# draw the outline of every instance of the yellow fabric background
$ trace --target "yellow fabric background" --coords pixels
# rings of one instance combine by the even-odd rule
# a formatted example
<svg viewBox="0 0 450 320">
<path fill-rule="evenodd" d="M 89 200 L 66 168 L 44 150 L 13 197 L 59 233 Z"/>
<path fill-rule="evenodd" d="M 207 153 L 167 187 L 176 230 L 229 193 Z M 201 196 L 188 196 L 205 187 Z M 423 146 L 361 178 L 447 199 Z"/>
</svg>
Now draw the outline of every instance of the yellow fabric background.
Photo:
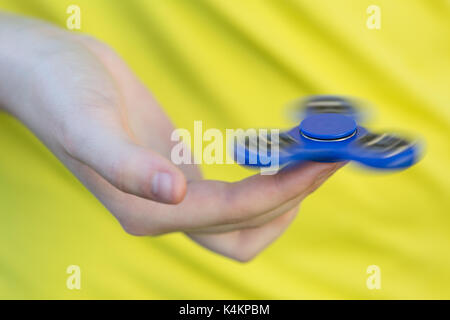
<svg viewBox="0 0 450 320">
<path fill-rule="evenodd" d="M 153 238 L 137 238 L 125 234 L 115 220 L 47 150 L 20 123 L 0 113 L 0 298 L 111 298 L 188 299 L 279 298 L 450 298 L 450 89 L 450 5 L 448 1 L 384 0 L 322 0 L 318 1 L 268 0 L 178 0 L 129 1 L 109 0 L 2 0 L 1 9 L 42 18 L 65 28 L 67 16 L 66 9 L 70 3 L 81 7 L 82 30 L 103 40 L 116 49 L 152 91 L 178 126 L 192 130 L 194 120 L 203 120 L 205 127 L 227 128 L 293 125 L 283 114 L 283 105 L 299 96 L 318 93 L 334 93 L 363 97 L 376 105 L 376 117 L 369 123 L 375 128 L 394 128 L 417 133 L 428 142 L 426 156 L 417 166 L 400 173 L 382 175 L 347 167 L 303 203 L 300 216 L 282 237 L 252 262 L 240 264 L 206 251 L 179 234 Z M 236 166 L 203 166 L 207 178 L 236 180 L 251 173 Z M 66 267 L 71 264 L 80 265 L 82 274 L 82 290 L 66 289 Z M 382 12 L 381 30 L 368 30 L 366 8 L 372 4 L 380 5 Z M 366 268 L 374 264 L 381 268 L 382 290 L 368 290 Z"/>
</svg>

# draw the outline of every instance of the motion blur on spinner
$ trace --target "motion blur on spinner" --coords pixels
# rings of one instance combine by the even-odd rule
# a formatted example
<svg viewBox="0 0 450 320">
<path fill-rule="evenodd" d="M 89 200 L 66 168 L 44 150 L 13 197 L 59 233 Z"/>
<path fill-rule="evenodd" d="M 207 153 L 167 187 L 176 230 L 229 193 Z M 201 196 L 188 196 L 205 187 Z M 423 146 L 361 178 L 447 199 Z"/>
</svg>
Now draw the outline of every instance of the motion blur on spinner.
<svg viewBox="0 0 450 320">
<path fill-rule="evenodd" d="M 268 129 L 256 131 L 242 131 L 229 147 L 233 151 L 235 162 L 250 167 L 257 167 L 292 166 L 307 161 L 326 162 L 355 161 L 373 169 L 382 170 L 399 170 L 408 168 L 420 160 L 423 150 L 423 144 L 416 139 L 407 138 L 397 133 L 387 132 L 372 133 L 360 123 L 364 113 L 352 98 L 336 96 L 322 95 L 306 97 L 302 103 L 296 103 L 293 115 L 300 115 L 300 124 L 280 133 L 272 139 L 272 134 Z"/>
</svg>

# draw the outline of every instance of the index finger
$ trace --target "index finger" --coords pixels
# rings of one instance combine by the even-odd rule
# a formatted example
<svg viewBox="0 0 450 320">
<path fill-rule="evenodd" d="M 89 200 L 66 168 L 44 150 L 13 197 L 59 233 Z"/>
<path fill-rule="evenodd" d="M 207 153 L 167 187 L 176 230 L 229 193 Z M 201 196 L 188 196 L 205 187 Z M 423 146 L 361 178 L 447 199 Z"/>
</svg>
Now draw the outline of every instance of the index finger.
<svg viewBox="0 0 450 320">
<path fill-rule="evenodd" d="M 159 210 L 148 212 L 148 216 L 162 223 L 162 227 L 173 228 L 184 231 L 224 224 L 234 224 L 256 217 L 281 206 L 285 203 L 304 194 L 305 196 L 314 190 L 317 186 L 317 182 L 325 179 L 332 173 L 341 167 L 343 163 L 328 163 L 307 162 L 292 168 L 286 168 L 274 175 L 255 175 L 240 181 L 232 183 L 208 180 L 196 181 L 189 183 L 186 197 L 178 206 L 158 204 Z"/>
</svg>

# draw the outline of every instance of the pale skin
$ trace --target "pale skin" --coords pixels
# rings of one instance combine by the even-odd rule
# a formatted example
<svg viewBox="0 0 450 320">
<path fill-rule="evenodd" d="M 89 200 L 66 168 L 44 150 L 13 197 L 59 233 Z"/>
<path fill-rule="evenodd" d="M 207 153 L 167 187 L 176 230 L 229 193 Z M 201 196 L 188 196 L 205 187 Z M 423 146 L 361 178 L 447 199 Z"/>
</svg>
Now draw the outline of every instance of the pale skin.
<svg viewBox="0 0 450 320">
<path fill-rule="evenodd" d="M 69 32 L 36 20 L 0 13 L 0 109 L 11 114 L 28 127 L 115 217 L 127 233 L 142 236 L 154 236 L 172 232 L 183 232 L 199 244 L 215 252 L 239 261 L 249 261 L 283 233 L 296 216 L 301 201 L 318 187 L 343 165 L 342 163 L 319 163 L 309 162 L 269 175 L 256 174 L 243 180 L 231 183 L 204 179 L 198 167 L 191 165 L 175 166 L 170 160 L 170 152 L 174 144 L 170 139 L 174 127 L 162 108 L 147 89 L 112 49 L 94 38 Z"/>
</svg>

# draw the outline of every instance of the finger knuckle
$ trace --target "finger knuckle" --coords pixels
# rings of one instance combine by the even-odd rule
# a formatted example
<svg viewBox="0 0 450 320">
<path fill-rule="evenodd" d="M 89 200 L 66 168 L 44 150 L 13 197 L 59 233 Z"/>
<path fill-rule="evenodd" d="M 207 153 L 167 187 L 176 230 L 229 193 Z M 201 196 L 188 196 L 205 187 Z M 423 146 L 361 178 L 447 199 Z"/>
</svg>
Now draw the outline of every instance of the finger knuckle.
<svg viewBox="0 0 450 320">
<path fill-rule="evenodd" d="M 128 190 L 126 183 L 126 173 L 128 164 L 128 160 L 125 158 L 118 158 L 116 159 L 115 159 L 109 163 L 110 168 L 107 168 L 106 172 L 109 172 L 110 177 L 111 181 L 117 189 L 121 190 L 119 191 L 127 192 Z"/>
<path fill-rule="evenodd" d="M 147 230 L 147 235 L 150 236 L 155 237 L 166 234 L 170 231 L 168 231 L 162 228 L 156 227 L 148 227 Z"/>
<path fill-rule="evenodd" d="M 121 225 L 125 232 L 130 235 L 135 236 L 144 236 L 148 234 L 140 227 L 136 225 L 132 224 L 124 224 L 122 223 Z"/>
<path fill-rule="evenodd" d="M 58 133 L 56 136 L 59 142 L 66 154 L 67 154 L 73 158 L 80 160 L 80 150 L 87 144 L 88 136 L 76 129 L 74 125 L 71 124 L 66 121 L 61 121 L 59 124 Z"/>
<path fill-rule="evenodd" d="M 244 250 L 239 250 L 237 251 L 231 255 L 231 258 L 236 261 L 242 263 L 247 263 L 251 261 L 256 257 L 257 253 L 242 251 Z"/>
<path fill-rule="evenodd" d="M 248 241 L 248 240 L 243 233 L 240 233 L 239 240 L 235 242 L 233 246 L 230 248 L 228 256 L 232 259 L 238 262 L 245 263 L 252 261 L 258 254 L 261 250 L 256 247 L 254 243 Z"/>
<path fill-rule="evenodd" d="M 241 222 L 243 218 L 251 214 L 253 206 L 251 201 L 248 201 L 248 199 L 244 199 L 236 190 L 235 188 L 230 188 L 227 191 L 222 193 L 225 198 L 222 203 L 226 203 L 225 215 L 224 213 L 223 217 L 223 223 L 230 224 L 235 224 Z"/>
<path fill-rule="evenodd" d="M 155 237 L 161 235 L 165 233 L 165 231 L 160 228 L 155 224 L 148 226 L 144 224 L 137 221 L 133 221 L 127 220 L 125 221 L 120 221 L 120 223 L 125 232 L 130 235 L 135 236 L 148 236 Z"/>
</svg>

